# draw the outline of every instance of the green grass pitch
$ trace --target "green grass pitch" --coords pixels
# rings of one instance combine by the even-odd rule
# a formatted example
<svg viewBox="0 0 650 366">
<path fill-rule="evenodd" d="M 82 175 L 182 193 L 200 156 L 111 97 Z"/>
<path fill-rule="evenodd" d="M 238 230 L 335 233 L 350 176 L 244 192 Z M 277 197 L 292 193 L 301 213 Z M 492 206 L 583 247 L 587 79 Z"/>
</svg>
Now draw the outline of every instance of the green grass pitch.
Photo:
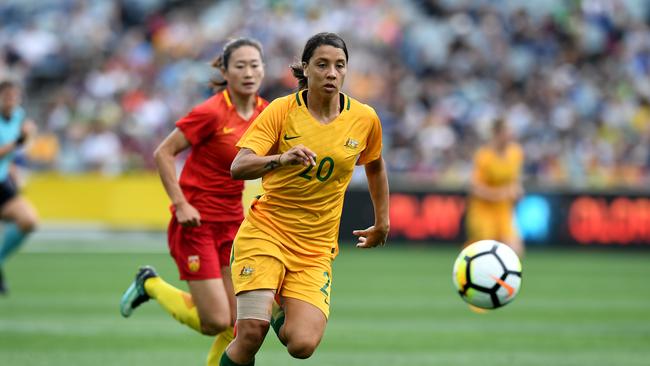
<svg viewBox="0 0 650 366">
<path fill-rule="evenodd" d="M 332 313 L 326 334 L 317 352 L 308 360 L 292 360 L 271 331 L 257 358 L 256 365 L 483 365 L 576 365 L 648 365 L 650 360 L 650 251 L 597 251 L 581 248 L 570 250 L 531 250 L 524 261 L 522 291 L 514 302 L 504 308 L 484 314 L 471 313 L 452 287 L 450 270 L 458 248 L 391 247 L 364 251 L 345 245 L 334 265 Z M 122 319 L 118 312 L 119 296 L 131 281 L 138 264 L 154 264 L 166 279 L 180 285 L 170 257 L 162 252 L 164 244 L 159 247 L 159 252 L 71 250 L 78 245 L 72 241 L 66 249 L 47 252 L 28 250 L 12 258 L 5 269 L 11 289 L 10 297 L 0 297 L 0 365 L 202 365 L 211 340 L 177 323 L 154 302 L 147 303 L 129 319 Z M 46 248 L 47 244 L 34 241 L 35 248 Z M 138 244 L 121 242 L 123 248 Z M 108 241 L 103 246 L 110 248 L 114 245 Z"/>
</svg>

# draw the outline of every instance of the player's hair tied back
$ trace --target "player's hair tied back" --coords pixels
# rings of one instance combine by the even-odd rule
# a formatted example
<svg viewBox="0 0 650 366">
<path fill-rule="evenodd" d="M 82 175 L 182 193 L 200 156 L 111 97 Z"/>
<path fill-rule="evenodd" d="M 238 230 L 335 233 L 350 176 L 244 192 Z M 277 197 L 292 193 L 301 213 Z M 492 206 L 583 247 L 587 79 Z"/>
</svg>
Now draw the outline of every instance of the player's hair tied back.
<svg viewBox="0 0 650 366">
<path fill-rule="evenodd" d="M 243 46 L 250 46 L 255 48 L 259 51 L 261 60 L 263 60 L 263 49 L 260 42 L 252 38 L 244 37 L 230 39 L 224 46 L 221 53 L 212 61 L 211 66 L 221 71 L 227 70 L 232 53 L 239 48 Z M 213 79 L 210 81 L 210 85 L 216 92 L 223 89 L 227 86 L 227 81 L 222 79 Z"/>
</svg>

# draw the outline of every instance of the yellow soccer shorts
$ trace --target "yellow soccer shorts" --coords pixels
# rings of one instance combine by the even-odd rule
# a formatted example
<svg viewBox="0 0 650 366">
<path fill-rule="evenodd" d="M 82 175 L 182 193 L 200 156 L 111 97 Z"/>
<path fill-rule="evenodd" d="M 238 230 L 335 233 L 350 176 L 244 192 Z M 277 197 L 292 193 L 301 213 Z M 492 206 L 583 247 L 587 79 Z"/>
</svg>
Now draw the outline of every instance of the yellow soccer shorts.
<svg viewBox="0 0 650 366">
<path fill-rule="evenodd" d="M 245 218 L 238 232 L 233 244 L 231 256 L 231 269 L 235 295 L 242 292 L 261 289 L 268 289 L 277 290 L 280 296 L 302 300 L 320 309 L 329 318 L 330 297 L 332 282 L 331 257 L 301 257 L 292 252 L 286 244 L 282 243 L 258 229 Z"/>
<path fill-rule="evenodd" d="M 486 239 L 491 239 L 508 243 L 518 238 L 518 233 L 515 225 L 513 208 L 508 205 L 501 205 L 499 204 L 493 205 L 486 203 L 471 202 L 467 212 L 466 221 L 467 237 L 468 243 Z"/>
</svg>

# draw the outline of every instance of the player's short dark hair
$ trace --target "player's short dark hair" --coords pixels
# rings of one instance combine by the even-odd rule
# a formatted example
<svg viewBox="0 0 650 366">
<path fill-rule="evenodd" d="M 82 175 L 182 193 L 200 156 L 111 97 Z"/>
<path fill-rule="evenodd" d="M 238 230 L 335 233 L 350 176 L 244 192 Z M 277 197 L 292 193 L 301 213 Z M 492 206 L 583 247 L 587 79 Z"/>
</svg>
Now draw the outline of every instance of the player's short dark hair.
<svg viewBox="0 0 650 366">
<path fill-rule="evenodd" d="M 243 37 L 229 40 L 224 46 L 221 54 L 214 59 L 212 63 L 212 66 L 221 70 L 227 70 L 232 53 L 239 48 L 243 46 L 250 46 L 255 48 L 259 51 L 261 59 L 263 59 L 263 54 L 262 45 L 257 40 L 250 38 Z M 210 82 L 210 86 L 215 90 L 222 90 L 227 84 L 227 80 L 222 80 L 212 79 Z"/>
<path fill-rule="evenodd" d="M 293 64 L 290 66 L 294 76 L 298 81 L 300 90 L 307 88 L 307 79 L 304 74 L 303 64 L 309 63 L 309 62 L 315 51 L 319 46 L 326 45 L 332 46 L 343 50 L 347 62 L 349 56 L 345 41 L 338 35 L 334 33 L 322 32 L 311 37 L 306 43 L 302 54 L 301 61 Z"/>
</svg>

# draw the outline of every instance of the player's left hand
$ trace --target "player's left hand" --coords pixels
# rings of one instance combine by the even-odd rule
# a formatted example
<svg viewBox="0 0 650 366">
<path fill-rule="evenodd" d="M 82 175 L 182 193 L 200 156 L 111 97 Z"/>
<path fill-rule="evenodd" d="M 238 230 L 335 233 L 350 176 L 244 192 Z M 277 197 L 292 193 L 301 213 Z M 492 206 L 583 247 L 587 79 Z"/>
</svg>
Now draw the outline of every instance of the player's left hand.
<svg viewBox="0 0 650 366">
<path fill-rule="evenodd" d="M 358 241 L 356 246 L 359 248 L 372 248 L 378 246 L 384 246 L 386 242 L 389 231 L 387 227 L 384 229 L 376 226 L 372 226 L 364 230 L 354 230 L 352 234 L 358 237 Z"/>
</svg>

